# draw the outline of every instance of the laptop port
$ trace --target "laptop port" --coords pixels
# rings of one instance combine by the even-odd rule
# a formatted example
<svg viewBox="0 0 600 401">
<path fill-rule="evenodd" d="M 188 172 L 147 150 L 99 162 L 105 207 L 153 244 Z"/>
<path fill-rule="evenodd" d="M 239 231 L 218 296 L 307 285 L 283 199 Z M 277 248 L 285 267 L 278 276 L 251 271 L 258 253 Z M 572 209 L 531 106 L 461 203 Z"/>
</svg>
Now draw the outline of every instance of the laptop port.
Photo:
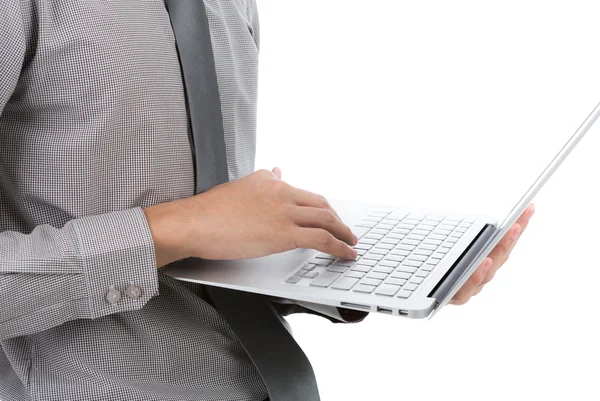
<svg viewBox="0 0 600 401">
<path fill-rule="evenodd" d="M 370 307 L 365 305 L 351 303 L 345 302 L 341 302 L 341 306 L 345 306 L 350 308 L 357 309 L 370 310 Z"/>
<path fill-rule="evenodd" d="M 409 315 L 408 311 L 400 310 L 399 309 L 398 314 L 402 316 L 407 316 Z"/>
<path fill-rule="evenodd" d="M 377 307 L 377 312 L 385 313 L 387 314 L 391 314 L 393 313 L 392 309 L 385 308 L 379 307 Z"/>
</svg>

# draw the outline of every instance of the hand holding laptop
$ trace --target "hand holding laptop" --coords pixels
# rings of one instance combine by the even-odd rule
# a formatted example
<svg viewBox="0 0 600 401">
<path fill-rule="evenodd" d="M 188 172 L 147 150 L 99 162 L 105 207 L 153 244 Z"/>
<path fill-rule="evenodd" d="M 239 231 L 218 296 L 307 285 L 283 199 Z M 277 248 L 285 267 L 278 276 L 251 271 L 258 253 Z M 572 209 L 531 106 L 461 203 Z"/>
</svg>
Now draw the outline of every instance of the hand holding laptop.
<svg viewBox="0 0 600 401">
<path fill-rule="evenodd" d="M 499 243 L 490 254 L 488 258 L 480 265 L 476 271 L 455 295 L 450 303 L 457 305 L 462 305 L 468 302 L 472 296 L 478 295 L 486 284 L 490 282 L 493 278 L 498 269 L 504 265 L 521 236 L 527 227 L 529 222 L 535 211 L 535 207 L 532 203 Z"/>
</svg>

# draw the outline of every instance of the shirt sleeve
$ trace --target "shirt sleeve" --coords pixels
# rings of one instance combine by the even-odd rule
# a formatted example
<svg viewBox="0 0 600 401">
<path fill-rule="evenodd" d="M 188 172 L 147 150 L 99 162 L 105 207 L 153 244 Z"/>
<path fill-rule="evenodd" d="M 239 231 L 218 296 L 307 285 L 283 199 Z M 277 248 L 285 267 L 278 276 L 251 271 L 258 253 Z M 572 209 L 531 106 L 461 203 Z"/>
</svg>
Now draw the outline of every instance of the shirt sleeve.
<svg viewBox="0 0 600 401">
<path fill-rule="evenodd" d="M 0 340 L 36 333 L 75 319 L 92 319 L 111 314 L 141 308 L 147 301 L 158 293 L 158 279 L 153 242 L 144 213 L 140 208 L 136 208 L 102 215 L 78 218 L 67 223 L 61 228 L 45 225 L 36 227 L 28 234 L 12 231 L 0 231 L 0 326 Z M 20 1 L 3 1 L 0 16 L 0 118 L 18 82 L 24 62 L 27 49 L 24 32 L 24 23 L 20 8 Z M 9 186 L 0 182 L 0 197 L 8 196 Z M 0 216 L 0 221 L 7 220 L 9 216 Z M 3 176 L 0 163 L 0 181 Z"/>
</svg>

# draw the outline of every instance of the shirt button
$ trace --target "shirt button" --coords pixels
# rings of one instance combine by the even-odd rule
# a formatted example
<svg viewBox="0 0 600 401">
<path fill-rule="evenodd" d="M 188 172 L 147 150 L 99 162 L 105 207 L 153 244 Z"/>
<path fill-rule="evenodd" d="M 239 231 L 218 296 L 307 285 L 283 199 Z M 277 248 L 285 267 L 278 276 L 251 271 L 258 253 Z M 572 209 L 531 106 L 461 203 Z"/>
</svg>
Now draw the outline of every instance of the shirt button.
<svg viewBox="0 0 600 401">
<path fill-rule="evenodd" d="M 138 299 L 141 295 L 141 291 L 139 287 L 132 285 L 131 285 L 127 287 L 125 292 L 128 297 L 132 299 Z"/>
<path fill-rule="evenodd" d="M 106 296 L 106 300 L 111 304 L 117 304 L 121 299 L 121 292 L 115 289 L 110 289 L 112 290 L 109 290 Z"/>
</svg>

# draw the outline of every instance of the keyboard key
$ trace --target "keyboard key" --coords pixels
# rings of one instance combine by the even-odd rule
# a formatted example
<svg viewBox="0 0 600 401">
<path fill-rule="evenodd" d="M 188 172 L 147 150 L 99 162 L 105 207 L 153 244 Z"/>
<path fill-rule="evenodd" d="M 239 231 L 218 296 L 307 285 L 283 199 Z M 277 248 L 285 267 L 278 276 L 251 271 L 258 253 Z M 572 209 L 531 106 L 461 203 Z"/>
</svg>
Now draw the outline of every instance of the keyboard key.
<svg viewBox="0 0 600 401">
<path fill-rule="evenodd" d="M 420 267 L 423 263 L 423 261 L 409 260 L 407 260 L 403 262 L 403 266 L 412 267 Z"/>
<path fill-rule="evenodd" d="M 442 242 L 444 241 L 435 239 L 429 238 L 423 241 L 423 244 L 436 245 L 438 246 L 442 244 Z"/>
<path fill-rule="evenodd" d="M 313 269 L 317 266 L 314 264 L 309 264 L 311 263 L 304 265 L 301 270 L 308 271 L 314 270 Z"/>
<path fill-rule="evenodd" d="M 366 273 L 370 271 L 372 267 L 370 266 L 356 264 L 351 267 L 350 268 L 351 271 L 356 271 L 364 273 Z"/>
<path fill-rule="evenodd" d="M 352 267 L 354 267 L 357 265 L 361 265 L 373 267 L 374 266 L 378 263 L 377 262 L 376 260 L 363 259 L 365 258 L 363 257 Z"/>
<path fill-rule="evenodd" d="M 333 266 L 329 266 L 326 270 L 327 271 L 339 273 L 344 273 L 348 268 L 347 266 L 331 265 Z"/>
<path fill-rule="evenodd" d="M 405 238 L 406 236 L 406 234 L 405 234 L 389 233 L 386 238 L 391 238 L 401 240 Z"/>
<path fill-rule="evenodd" d="M 380 216 L 367 216 L 363 218 L 362 217 L 361 221 L 366 221 L 375 222 L 377 223 L 379 222 L 384 218 Z"/>
<path fill-rule="evenodd" d="M 322 287 L 329 287 L 335 280 L 341 276 L 341 274 L 332 272 L 325 271 L 311 282 L 309 286 Z"/>
<path fill-rule="evenodd" d="M 354 250 L 359 250 L 359 249 L 368 251 L 368 250 L 372 248 L 372 245 L 368 244 L 365 244 L 360 242 L 352 248 L 356 249 Z"/>
<path fill-rule="evenodd" d="M 400 298 L 405 298 L 403 299 L 409 298 L 412 293 L 411 291 L 407 291 L 403 289 L 399 291 L 396 296 Z"/>
<path fill-rule="evenodd" d="M 405 280 L 410 278 L 412 274 L 407 272 L 401 272 L 397 271 L 395 272 L 390 274 L 390 278 L 388 278 L 389 281 L 390 279 L 391 278 L 402 279 L 406 279 Z"/>
<path fill-rule="evenodd" d="M 436 226 L 443 220 L 441 219 L 437 220 L 430 217 L 429 217 L 421 222 L 421 225 L 425 225 Z"/>
<path fill-rule="evenodd" d="M 383 230 L 387 230 L 388 231 L 395 227 L 395 225 L 382 223 L 379 223 L 375 228 Z"/>
<path fill-rule="evenodd" d="M 394 245 L 390 244 L 380 243 L 376 245 L 375 244 L 375 248 L 385 249 L 390 250 L 394 248 Z"/>
<path fill-rule="evenodd" d="M 383 224 L 388 224 L 394 226 L 396 226 L 399 222 L 400 224 L 401 219 L 391 218 L 387 218 L 382 221 Z"/>
<path fill-rule="evenodd" d="M 372 293 L 375 289 L 377 287 L 362 284 L 358 283 L 353 289 L 353 291 L 364 293 Z"/>
<path fill-rule="evenodd" d="M 365 254 L 363 257 L 363 259 L 379 261 L 380 260 L 384 257 L 384 255 L 370 252 L 370 253 Z"/>
<path fill-rule="evenodd" d="M 420 270 L 415 273 L 416 278 L 417 277 L 424 278 L 428 276 L 429 272 L 430 271 Z"/>
<path fill-rule="evenodd" d="M 403 289 L 410 291 L 414 291 L 418 286 L 418 285 L 413 283 L 409 283 L 405 285 L 404 285 Z"/>
<path fill-rule="evenodd" d="M 308 271 L 310 272 L 305 272 L 303 275 L 303 277 L 308 278 L 314 278 L 318 276 L 319 274 L 319 272 L 317 271 Z"/>
<path fill-rule="evenodd" d="M 301 277 L 297 276 L 292 276 L 286 280 L 286 283 L 294 284 L 300 281 L 301 279 Z"/>
<path fill-rule="evenodd" d="M 447 236 L 451 234 L 453 232 L 450 230 L 443 229 L 437 228 L 431 232 L 433 233 L 431 234 Z"/>
<path fill-rule="evenodd" d="M 373 269 L 371 272 L 367 273 L 366 277 L 372 279 L 383 280 L 387 278 L 388 276 L 388 274 L 387 273 L 375 272 Z"/>
<path fill-rule="evenodd" d="M 418 285 L 422 283 L 424 279 L 421 277 L 420 277 L 415 276 L 410 279 L 410 283 L 413 283 Z"/>
<path fill-rule="evenodd" d="M 375 239 L 366 238 L 362 238 L 359 243 L 361 244 L 365 244 L 374 245 L 378 243 L 379 241 Z"/>
<path fill-rule="evenodd" d="M 345 276 L 338 279 L 338 280 L 330 287 L 334 289 L 345 290 L 349 290 L 357 284 L 359 280 L 358 278 L 353 278 Z"/>
<path fill-rule="evenodd" d="M 436 234 L 432 234 L 428 237 L 428 241 L 430 239 L 442 241 L 446 239 L 447 237 L 446 235 Z"/>
<path fill-rule="evenodd" d="M 340 260 L 335 261 L 333 265 L 338 266 L 344 266 L 349 267 L 356 263 L 356 261 L 348 260 L 344 260 L 340 259 Z"/>
<path fill-rule="evenodd" d="M 428 256 L 420 255 L 414 253 L 407 257 L 408 260 L 419 261 L 423 262 L 427 260 L 428 258 Z"/>
<path fill-rule="evenodd" d="M 354 226 L 356 227 L 366 228 L 369 229 L 375 227 L 378 223 L 373 222 L 369 221 L 361 221 Z"/>
<path fill-rule="evenodd" d="M 412 231 L 411 230 L 410 228 L 396 228 L 392 230 L 391 229 L 391 234 L 407 235 L 408 234 Z"/>
<path fill-rule="evenodd" d="M 430 272 L 434 270 L 436 266 L 428 263 L 421 267 L 421 270 L 425 271 Z"/>
<path fill-rule="evenodd" d="M 388 230 L 371 229 L 369 233 L 382 235 L 386 235 L 388 231 Z"/>
<path fill-rule="evenodd" d="M 413 230 L 411 233 L 411 234 L 416 235 L 422 235 L 427 236 L 432 231 L 430 230 L 426 230 L 419 227 L 418 228 Z"/>
<path fill-rule="evenodd" d="M 421 220 L 410 218 L 406 218 L 402 220 L 402 224 L 410 224 L 415 226 L 419 224 L 421 221 Z"/>
<path fill-rule="evenodd" d="M 358 237 L 356 238 L 360 238 L 370 230 L 368 229 L 370 228 L 353 226 L 351 229 L 351 231 Z"/>
<path fill-rule="evenodd" d="M 436 252 L 437 253 L 434 253 L 431 257 L 432 259 L 436 259 L 440 260 L 444 258 L 446 256 L 445 254 Z"/>
<path fill-rule="evenodd" d="M 317 253 L 319 254 L 315 255 L 315 258 L 329 260 L 333 261 L 334 260 L 338 258 L 334 256 L 329 254 L 323 253 Z"/>
<path fill-rule="evenodd" d="M 416 245 L 403 244 L 399 244 L 395 249 L 402 250 L 406 250 L 411 251 L 415 249 L 416 247 Z"/>
<path fill-rule="evenodd" d="M 383 236 L 385 235 L 379 234 L 370 233 L 366 235 L 365 234 L 364 239 L 372 239 L 379 240 L 385 237 Z"/>
<path fill-rule="evenodd" d="M 435 266 L 440 262 L 440 259 L 430 259 L 427 261 L 427 265 L 428 264 Z"/>
<path fill-rule="evenodd" d="M 380 264 L 378 265 L 372 269 L 372 272 L 383 273 L 387 274 L 386 275 L 394 271 L 394 267 L 396 266 L 392 267 L 383 266 Z"/>
<path fill-rule="evenodd" d="M 389 251 L 390 250 L 379 248 L 372 248 L 369 252 L 369 253 L 382 255 L 386 255 Z"/>
<path fill-rule="evenodd" d="M 433 250 L 421 249 L 420 247 L 413 251 L 414 256 L 415 255 L 420 255 L 429 256 L 433 254 L 434 252 Z"/>
<path fill-rule="evenodd" d="M 367 254 L 367 251 L 363 249 L 355 249 L 357 253 L 358 256 L 363 256 L 366 252 Z"/>
<path fill-rule="evenodd" d="M 403 256 L 407 256 L 412 252 L 409 250 L 399 249 L 397 248 L 390 251 L 390 254 L 395 255 Z"/>
<path fill-rule="evenodd" d="M 404 239 L 402 242 L 402 244 L 407 245 L 413 245 L 415 246 L 420 244 L 421 240 Z"/>
<path fill-rule="evenodd" d="M 359 279 L 363 278 L 366 273 L 364 272 L 355 271 L 349 270 L 351 271 L 347 271 L 344 275 L 344 277 L 354 278 Z"/>
<path fill-rule="evenodd" d="M 400 286 L 404 285 L 407 281 L 406 279 L 402 279 L 393 277 L 389 277 L 389 278 L 385 280 L 385 284 L 392 285 Z"/>
<path fill-rule="evenodd" d="M 394 268 L 398 266 L 400 264 L 399 261 L 395 261 L 386 259 L 386 260 L 380 262 L 378 266 L 383 267 L 387 267 Z"/>
<path fill-rule="evenodd" d="M 405 258 L 405 256 L 400 255 L 390 254 L 385 257 L 385 261 L 400 262 L 402 262 Z"/>
<path fill-rule="evenodd" d="M 412 233 L 406 236 L 407 241 L 408 240 L 411 240 L 418 241 L 418 244 L 419 243 L 426 238 L 426 235 L 421 235 Z M 406 242 L 405 240 L 404 242 Z"/>
<path fill-rule="evenodd" d="M 444 247 L 442 246 L 437 249 L 437 253 L 446 254 L 450 251 L 451 248 L 447 247 Z"/>
<path fill-rule="evenodd" d="M 396 226 L 396 229 L 406 229 L 410 231 L 416 227 L 416 225 L 414 224 L 406 224 L 404 221 Z"/>
<path fill-rule="evenodd" d="M 455 229 L 456 234 L 457 233 L 461 233 L 461 234 L 466 232 L 468 229 L 464 227 L 462 227 L 460 226 Z"/>
<path fill-rule="evenodd" d="M 381 243 L 396 245 L 401 241 L 400 239 L 388 238 L 387 237 L 383 239 L 382 238 Z"/>
<path fill-rule="evenodd" d="M 312 264 L 320 266 L 329 266 L 331 263 L 332 265 L 333 260 L 315 258 L 310 261 L 311 265 Z"/>
<path fill-rule="evenodd" d="M 376 294 L 381 295 L 388 296 L 392 297 L 393 296 L 399 291 L 400 287 L 392 285 L 388 285 L 384 284 L 380 286 L 379 286 L 375 292 Z"/>
<path fill-rule="evenodd" d="M 413 273 L 416 271 L 417 271 L 417 267 L 416 267 L 401 265 L 396 270 L 396 272 L 400 272 Z"/>
<path fill-rule="evenodd" d="M 453 237 L 449 237 L 446 241 L 450 243 L 451 243 L 455 244 L 454 243 L 458 242 L 459 238 Z"/>
<path fill-rule="evenodd" d="M 437 248 L 437 246 L 435 245 L 426 244 L 424 243 L 419 246 L 420 249 L 430 250 L 435 251 Z"/>
<path fill-rule="evenodd" d="M 363 278 L 360 282 L 361 284 L 366 285 L 374 286 L 375 287 L 381 284 L 382 280 L 378 279 L 369 278 L 367 277 L 368 278 Z"/>
</svg>

